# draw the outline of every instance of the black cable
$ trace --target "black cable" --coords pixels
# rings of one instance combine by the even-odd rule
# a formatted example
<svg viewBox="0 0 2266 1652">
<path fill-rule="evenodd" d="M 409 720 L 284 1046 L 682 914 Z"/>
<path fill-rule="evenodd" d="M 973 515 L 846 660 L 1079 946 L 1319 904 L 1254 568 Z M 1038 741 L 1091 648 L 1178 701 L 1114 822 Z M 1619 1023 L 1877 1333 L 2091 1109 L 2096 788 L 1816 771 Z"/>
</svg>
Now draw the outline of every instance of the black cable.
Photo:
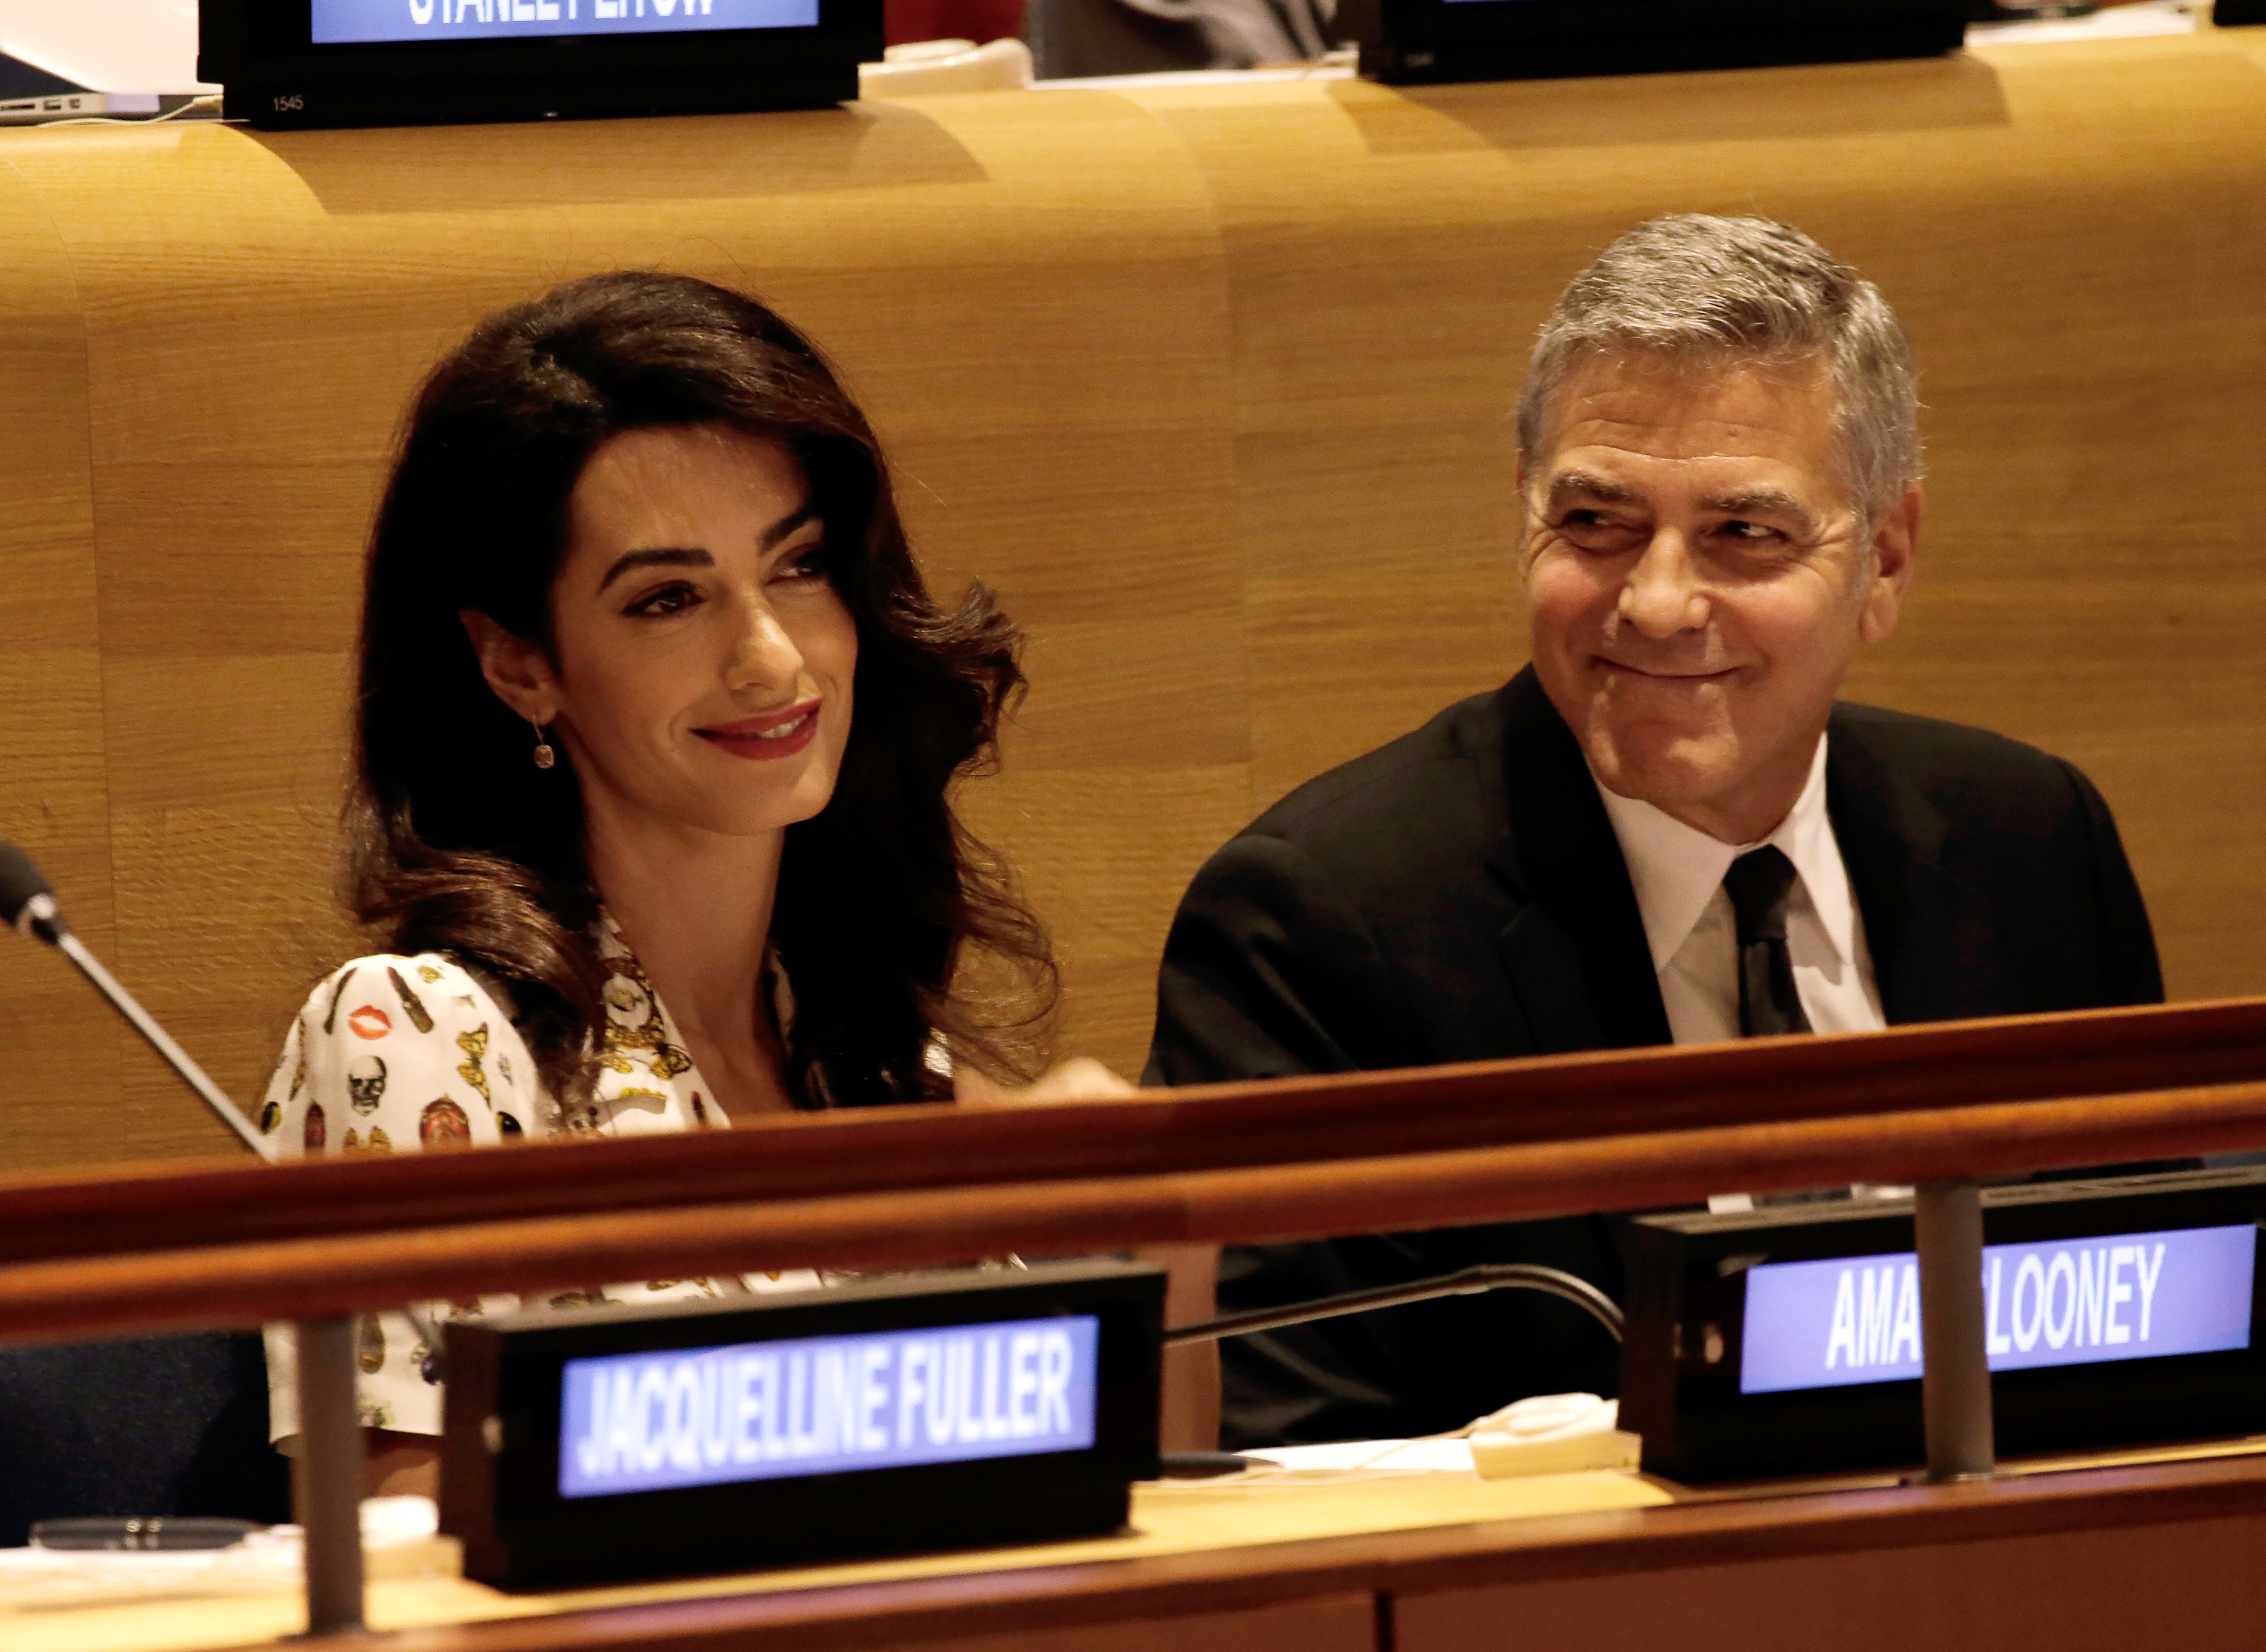
<svg viewBox="0 0 2266 1652">
<path fill-rule="evenodd" d="M 1531 1264 L 1479 1265 L 1444 1276 L 1349 1293 L 1286 1307 L 1248 1312 L 1166 1331 L 1163 1343 L 1170 1348 L 1457 1295 L 1473 1295 L 1504 1288 L 1535 1289 L 1577 1305 L 1591 1314 L 1619 1341 L 1622 1339 L 1623 1312 L 1612 1300 L 1587 1282 L 1563 1270 Z"/>
</svg>

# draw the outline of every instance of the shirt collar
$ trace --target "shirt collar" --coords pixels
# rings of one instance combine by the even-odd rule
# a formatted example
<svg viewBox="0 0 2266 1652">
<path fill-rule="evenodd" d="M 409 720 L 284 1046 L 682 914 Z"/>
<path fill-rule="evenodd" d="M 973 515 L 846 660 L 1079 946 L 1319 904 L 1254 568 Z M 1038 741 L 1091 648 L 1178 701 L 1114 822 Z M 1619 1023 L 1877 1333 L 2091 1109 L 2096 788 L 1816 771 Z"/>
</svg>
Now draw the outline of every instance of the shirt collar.
<svg viewBox="0 0 2266 1652">
<path fill-rule="evenodd" d="M 1788 856 L 1800 877 L 1799 888 L 1842 961 L 1854 961 L 1854 904 L 1826 807 L 1825 736 L 1820 735 L 1803 789 L 1787 815 L 1771 834 L 1751 844 L 1729 845 L 1645 802 L 1619 796 L 1598 783 L 1598 790 L 1619 842 L 1642 918 L 1656 971 L 1664 967 L 1690 938 L 1736 857 L 1765 844 L 1775 845 Z"/>
</svg>

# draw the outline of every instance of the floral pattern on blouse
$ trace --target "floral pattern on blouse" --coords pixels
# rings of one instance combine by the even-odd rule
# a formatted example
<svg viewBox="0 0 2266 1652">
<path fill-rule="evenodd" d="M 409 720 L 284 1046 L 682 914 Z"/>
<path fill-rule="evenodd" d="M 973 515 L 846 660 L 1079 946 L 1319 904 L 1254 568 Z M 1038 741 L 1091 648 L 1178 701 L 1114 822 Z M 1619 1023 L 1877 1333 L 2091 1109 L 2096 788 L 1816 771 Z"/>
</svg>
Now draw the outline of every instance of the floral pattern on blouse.
<svg viewBox="0 0 2266 1652">
<path fill-rule="evenodd" d="M 591 1059 L 596 1078 L 589 1100 L 564 1105 L 542 1088 L 535 1064 L 512 1019 L 508 992 L 443 954 L 372 955 L 345 963 L 315 988 L 293 1024 L 256 1120 L 269 1159 L 490 1145 L 570 1132 L 617 1137 L 730 1128 L 661 1001 L 609 916 L 592 931 L 604 967 L 607 1020 Z M 406 1315 L 378 1312 L 357 1317 L 358 1389 L 363 1425 L 436 1436 L 441 1430 L 441 1388 L 422 1375 L 428 1349 Z M 796 1270 L 723 1280 L 658 1281 L 554 1293 L 550 1305 L 709 1297 L 732 1292 L 811 1289 L 821 1282 L 814 1272 Z M 268 1327 L 272 1438 L 296 1433 L 294 1349 L 285 1327 Z M 424 1306 L 431 1323 L 537 1305 L 508 1294 Z"/>
</svg>

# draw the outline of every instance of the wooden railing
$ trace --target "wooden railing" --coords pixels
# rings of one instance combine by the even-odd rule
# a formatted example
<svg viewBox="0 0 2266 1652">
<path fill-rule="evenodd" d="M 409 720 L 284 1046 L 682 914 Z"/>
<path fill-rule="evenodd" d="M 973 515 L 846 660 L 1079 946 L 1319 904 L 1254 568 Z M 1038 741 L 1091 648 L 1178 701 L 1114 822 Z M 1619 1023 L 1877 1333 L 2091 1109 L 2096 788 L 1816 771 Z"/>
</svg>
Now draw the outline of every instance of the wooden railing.
<svg viewBox="0 0 2266 1652">
<path fill-rule="evenodd" d="M 1248 1241 L 1694 1202 L 1710 1192 L 1996 1173 L 2266 1147 L 2266 999 L 1911 1027 L 1858 1036 L 1791 1039 L 1195 1087 L 1102 1102 L 919 1107 L 764 1119 L 724 1133 L 272 1166 L 238 1161 L 0 1181 L 0 1338 L 33 1339 L 335 1314 L 422 1298 L 764 1268 L 904 1266 L 1012 1252 L 1043 1254 L 1173 1241 Z"/>
</svg>

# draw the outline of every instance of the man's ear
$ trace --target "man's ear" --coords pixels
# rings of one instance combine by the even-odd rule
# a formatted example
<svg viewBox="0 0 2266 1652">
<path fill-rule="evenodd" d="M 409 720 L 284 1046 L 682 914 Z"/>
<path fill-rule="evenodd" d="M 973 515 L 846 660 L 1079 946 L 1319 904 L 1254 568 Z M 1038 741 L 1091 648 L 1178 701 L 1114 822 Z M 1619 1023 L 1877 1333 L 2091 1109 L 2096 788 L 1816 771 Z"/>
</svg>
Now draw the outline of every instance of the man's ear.
<svg viewBox="0 0 2266 1652">
<path fill-rule="evenodd" d="M 483 676 L 493 692 L 518 716 L 537 725 L 549 725 L 558 715 L 559 698 L 555 672 L 543 650 L 479 610 L 465 608 L 458 614 L 479 662 Z"/>
<path fill-rule="evenodd" d="M 1859 618 L 1859 636 L 1866 644 L 1879 643 L 1893 633 L 1900 617 L 1902 601 L 1912 578 L 1924 504 L 1922 490 L 1916 483 L 1884 514 L 1874 530 L 1871 547 L 1871 576 Z"/>
</svg>

